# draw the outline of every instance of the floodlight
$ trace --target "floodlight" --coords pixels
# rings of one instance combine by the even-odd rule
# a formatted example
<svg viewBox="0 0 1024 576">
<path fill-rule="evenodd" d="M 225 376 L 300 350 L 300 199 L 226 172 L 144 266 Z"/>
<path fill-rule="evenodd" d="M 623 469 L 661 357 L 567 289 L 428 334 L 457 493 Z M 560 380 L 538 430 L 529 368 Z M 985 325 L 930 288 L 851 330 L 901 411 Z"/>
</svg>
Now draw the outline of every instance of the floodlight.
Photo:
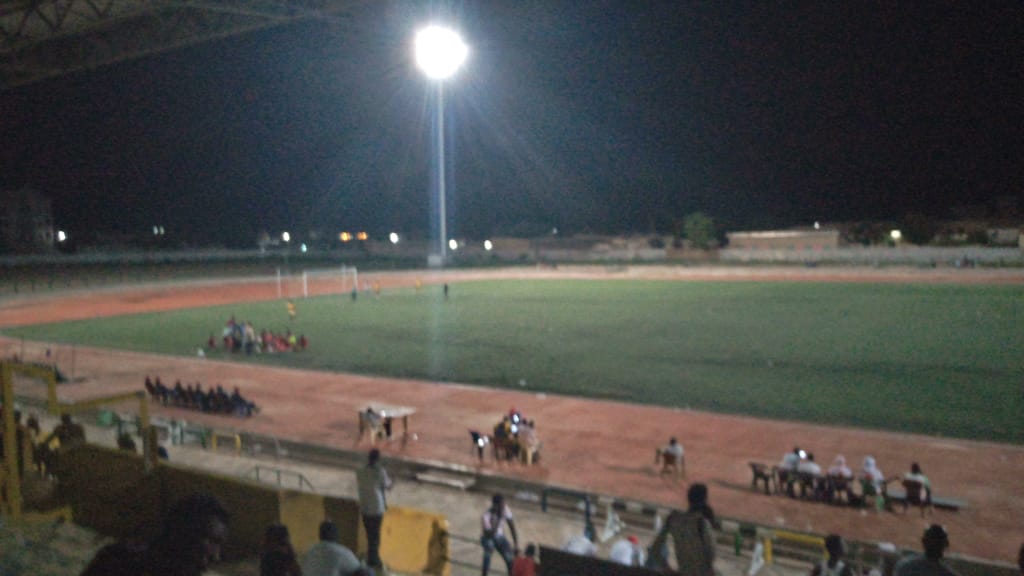
<svg viewBox="0 0 1024 576">
<path fill-rule="evenodd" d="M 417 65 L 429 78 L 442 80 L 454 74 L 465 61 L 468 55 L 468 48 L 457 33 L 450 29 L 432 25 L 420 30 L 417 34 L 415 40 L 415 53 Z"/>
</svg>

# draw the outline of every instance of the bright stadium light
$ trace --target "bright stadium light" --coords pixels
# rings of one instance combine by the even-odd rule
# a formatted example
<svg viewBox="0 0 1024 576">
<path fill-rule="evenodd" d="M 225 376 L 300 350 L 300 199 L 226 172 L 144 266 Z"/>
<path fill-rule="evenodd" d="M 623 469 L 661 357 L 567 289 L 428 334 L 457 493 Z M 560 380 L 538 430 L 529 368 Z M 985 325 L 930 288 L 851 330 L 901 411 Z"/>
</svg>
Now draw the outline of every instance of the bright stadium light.
<svg viewBox="0 0 1024 576">
<path fill-rule="evenodd" d="M 437 167 L 439 207 L 438 263 L 443 266 L 447 258 L 446 243 L 447 234 L 445 184 L 444 117 L 444 80 L 452 76 L 461 67 L 468 57 L 469 49 L 456 31 L 439 26 L 431 25 L 422 29 L 416 34 L 414 42 L 415 61 L 426 76 L 436 82 L 437 90 L 437 133 L 438 163 Z"/>
<path fill-rule="evenodd" d="M 431 25 L 419 31 L 415 39 L 415 51 L 417 66 L 430 78 L 437 80 L 443 80 L 453 75 L 465 61 L 468 56 L 468 48 L 459 35 L 453 30 L 435 25 Z"/>
</svg>

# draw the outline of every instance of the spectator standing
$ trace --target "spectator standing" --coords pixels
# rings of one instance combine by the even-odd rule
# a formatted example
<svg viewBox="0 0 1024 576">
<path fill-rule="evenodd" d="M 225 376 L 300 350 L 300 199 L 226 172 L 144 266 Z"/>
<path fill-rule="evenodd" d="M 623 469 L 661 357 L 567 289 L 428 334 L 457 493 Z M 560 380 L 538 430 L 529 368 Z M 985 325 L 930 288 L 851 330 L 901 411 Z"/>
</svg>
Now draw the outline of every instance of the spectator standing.
<svg viewBox="0 0 1024 576">
<path fill-rule="evenodd" d="M 383 517 L 387 509 L 386 492 L 392 487 L 392 483 L 386 471 L 380 464 L 380 451 L 376 449 L 369 450 L 367 466 L 359 469 L 356 473 L 361 515 L 363 523 L 367 536 L 367 564 L 372 568 L 378 569 L 382 567 L 382 562 L 379 556 L 379 550 Z"/>
<path fill-rule="evenodd" d="M 266 530 L 260 561 L 260 576 L 302 576 L 302 571 L 298 563 L 296 554 L 290 540 L 290 534 L 286 525 L 280 524 L 272 524 Z"/>
<path fill-rule="evenodd" d="M 854 572 L 851 566 L 847 565 L 843 559 L 846 551 L 845 544 L 841 537 L 835 534 L 831 534 L 825 538 L 825 547 L 828 554 L 828 559 L 821 562 L 811 570 L 810 576 L 854 576 Z"/>
<path fill-rule="evenodd" d="M 937 524 L 932 524 L 924 533 L 922 540 L 924 554 L 911 556 L 900 560 L 896 565 L 893 572 L 894 576 L 958 576 L 957 572 L 948 567 L 942 560 L 943 556 L 949 545 L 948 535 L 943 527 Z"/>
<path fill-rule="evenodd" d="M 303 576 L 356 576 L 364 567 L 352 551 L 338 542 L 339 532 L 335 523 L 326 519 L 319 527 L 319 542 L 311 547 L 302 559 L 301 566 Z"/>
<path fill-rule="evenodd" d="M 715 555 L 713 525 L 715 520 L 713 511 L 708 504 L 708 490 L 706 485 L 699 483 L 689 486 L 688 495 L 689 508 L 686 512 L 672 511 L 651 546 L 651 559 L 656 566 L 663 567 L 667 565 L 668 554 L 667 543 L 670 536 L 675 551 L 677 566 L 675 574 L 682 576 L 714 576 L 714 561 Z"/>
<path fill-rule="evenodd" d="M 107 545 L 99 550 L 80 576 L 200 576 L 212 562 L 219 559 L 221 547 L 226 537 L 229 516 L 217 499 L 207 495 L 194 495 L 180 501 L 171 508 L 164 520 L 162 531 L 156 539 L 147 544 L 123 542 Z"/>
<path fill-rule="evenodd" d="M 518 552 L 518 537 L 512 513 L 501 494 L 495 494 L 492 498 L 491 506 L 484 512 L 481 519 L 482 533 L 480 541 L 483 551 L 482 576 L 488 575 L 492 554 L 497 550 L 504 560 L 508 570 L 511 574 L 514 559 Z M 507 523 L 513 539 L 512 546 L 504 535 L 503 525 Z"/>
</svg>

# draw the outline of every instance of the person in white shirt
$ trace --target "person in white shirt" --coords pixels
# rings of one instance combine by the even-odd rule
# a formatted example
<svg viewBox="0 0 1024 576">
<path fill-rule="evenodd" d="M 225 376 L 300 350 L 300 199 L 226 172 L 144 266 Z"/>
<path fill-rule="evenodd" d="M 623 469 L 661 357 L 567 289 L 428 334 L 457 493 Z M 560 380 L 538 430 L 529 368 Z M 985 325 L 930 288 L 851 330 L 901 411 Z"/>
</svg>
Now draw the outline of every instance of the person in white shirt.
<svg viewBox="0 0 1024 576">
<path fill-rule="evenodd" d="M 581 556 L 594 557 L 597 555 L 597 549 L 595 544 L 584 534 L 577 534 L 569 538 L 569 539 L 563 547 L 563 551 Z"/>
<path fill-rule="evenodd" d="M 346 547 L 338 543 L 339 532 L 337 527 L 331 520 L 326 520 L 319 526 L 319 535 L 320 541 L 312 546 L 302 559 L 301 566 L 303 576 L 354 576 L 366 570 L 354 553 Z"/>
<path fill-rule="evenodd" d="M 500 494 L 495 494 L 492 498 L 491 506 L 484 512 L 481 518 L 482 533 L 480 541 L 484 551 L 481 576 L 487 576 L 489 570 L 492 554 L 497 550 L 504 560 L 510 574 L 513 562 L 519 551 L 518 537 L 511 509 L 505 504 L 504 497 Z M 512 546 L 504 535 L 503 526 L 507 523 L 513 539 Z"/>
<path fill-rule="evenodd" d="M 366 466 L 357 470 L 356 476 L 361 514 L 367 537 L 367 564 L 377 569 L 383 566 L 379 555 L 382 521 L 387 508 L 386 496 L 385 492 L 392 487 L 392 483 L 386 471 L 380 464 L 380 451 L 376 449 L 371 449 L 368 455 L 368 462 Z"/>
<path fill-rule="evenodd" d="M 631 534 L 627 539 L 621 539 L 614 543 L 609 552 L 609 560 L 623 565 L 640 567 L 644 566 L 646 559 L 646 554 L 643 548 L 639 543 L 638 538 Z"/>
</svg>

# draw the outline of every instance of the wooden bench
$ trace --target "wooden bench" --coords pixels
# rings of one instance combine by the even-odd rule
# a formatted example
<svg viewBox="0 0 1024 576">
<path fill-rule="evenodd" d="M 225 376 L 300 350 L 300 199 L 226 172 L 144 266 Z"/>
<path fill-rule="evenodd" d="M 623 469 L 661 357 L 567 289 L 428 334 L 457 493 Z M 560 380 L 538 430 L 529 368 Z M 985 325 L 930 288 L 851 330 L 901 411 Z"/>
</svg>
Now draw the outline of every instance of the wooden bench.
<svg viewBox="0 0 1024 576">
<path fill-rule="evenodd" d="M 968 504 L 967 500 L 948 497 L 936 496 L 933 494 L 931 500 L 932 507 L 955 511 L 968 508 Z M 892 488 L 887 491 L 887 499 L 894 503 L 903 504 L 906 500 L 906 492 L 900 488 Z"/>
</svg>

